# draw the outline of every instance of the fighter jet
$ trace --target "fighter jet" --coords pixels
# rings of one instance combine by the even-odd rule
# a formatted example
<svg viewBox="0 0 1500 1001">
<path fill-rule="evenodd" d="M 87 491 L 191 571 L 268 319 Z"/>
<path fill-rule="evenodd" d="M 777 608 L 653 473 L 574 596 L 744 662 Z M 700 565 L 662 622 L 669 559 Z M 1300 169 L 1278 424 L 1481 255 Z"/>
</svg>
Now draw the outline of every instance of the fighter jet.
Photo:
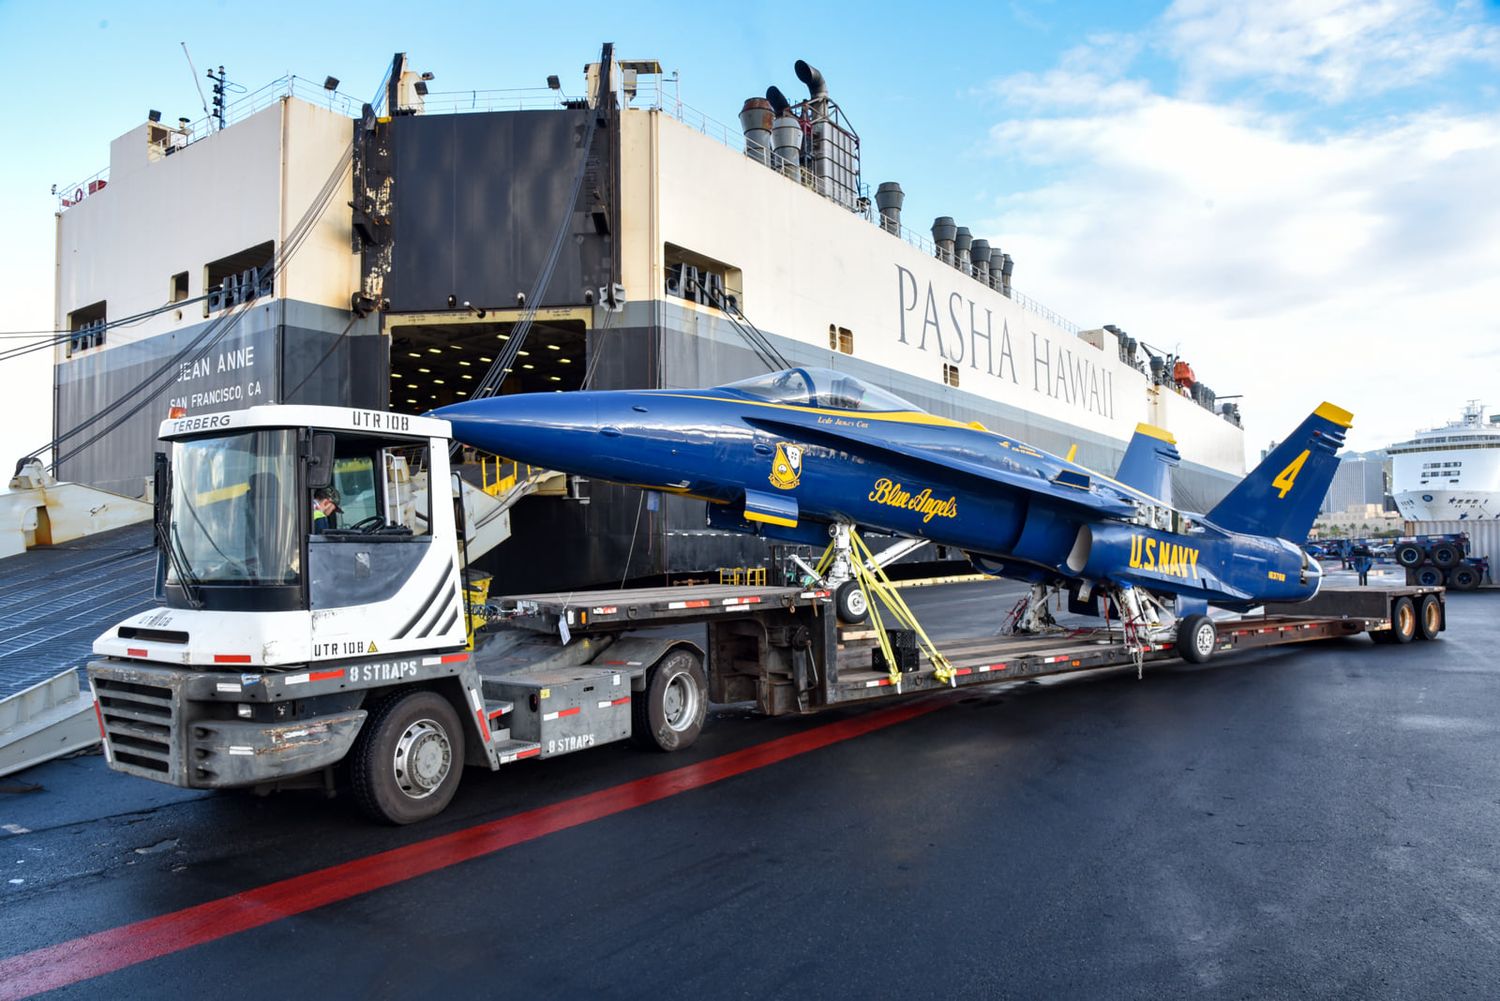
<svg viewBox="0 0 1500 1001">
<path fill-rule="evenodd" d="M 1110 477 L 1001 433 L 923 411 L 904 399 L 845 374 L 819 368 L 793 368 L 710 389 L 544 393 L 482 398 L 441 408 L 433 414 L 451 421 L 456 438 L 509 458 L 574 474 L 707 500 L 709 526 L 815 545 L 847 546 L 850 529 L 909 537 L 962 549 L 982 572 L 1029 582 L 1037 599 L 1051 588 L 1067 589 L 1072 610 L 1159 625 L 1168 600 L 1175 606 L 1178 642 L 1186 657 L 1213 640 L 1207 605 L 1242 611 L 1265 603 L 1305 600 L 1317 591 L 1321 568 L 1300 549 L 1333 476 L 1352 415 L 1323 402 L 1211 511 L 1200 514 L 1176 509 L 1170 500 L 1170 469 L 1179 459 L 1171 434 L 1142 424 L 1114 477 Z M 840 613 L 854 619 L 859 609 L 848 582 L 838 589 Z M 1045 625 L 1046 601 L 1040 608 L 1027 625 Z"/>
</svg>

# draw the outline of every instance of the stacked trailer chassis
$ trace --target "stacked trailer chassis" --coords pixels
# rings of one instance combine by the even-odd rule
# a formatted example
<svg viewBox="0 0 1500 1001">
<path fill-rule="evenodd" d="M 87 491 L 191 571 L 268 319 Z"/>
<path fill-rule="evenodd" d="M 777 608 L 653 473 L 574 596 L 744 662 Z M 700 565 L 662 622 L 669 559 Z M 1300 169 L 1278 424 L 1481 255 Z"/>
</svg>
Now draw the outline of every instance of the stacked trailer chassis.
<svg viewBox="0 0 1500 1001">
<path fill-rule="evenodd" d="M 922 657 L 897 681 L 874 665 L 875 638 L 869 628 L 839 625 L 829 590 L 706 585 L 499 598 L 508 626 L 482 636 L 473 653 L 458 648 L 243 672 L 163 663 L 171 651 L 141 648 L 138 659 L 102 658 L 88 665 L 107 759 L 113 769 L 171 784 L 199 788 L 333 785 L 333 768 L 348 756 L 355 771 L 397 701 L 414 697 L 448 704 L 464 762 L 494 769 L 524 759 L 552 757 L 627 738 L 667 750 L 692 743 L 709 703 L 753 702 L 767 715 L 809 712 L 872 699 L 904 696 L 945 687 Z M 1217 621 L 1215 654 L 1366 633 L 1389 639 L 1397 610 L 1432 598 L 1438 605 L 1432 634 L 1446 625 L 1442 588 L 1325 588 L 1309 603 L 1267 609 L 1267 614 Z M 1087 629 L 1036 637 L 982 637 L 943 644 L 955 672 L 951 687 L 1146 664 L 1177 658 L 1172 642 L 1156 642 L 1136 654 L 1124 647 L 1118 630 Z M 707 651 L 679 627 L 706 625 Z M 420 819 L 430 813 L 406 817 L 365 806 L 387 820 Z"/>
</svg>

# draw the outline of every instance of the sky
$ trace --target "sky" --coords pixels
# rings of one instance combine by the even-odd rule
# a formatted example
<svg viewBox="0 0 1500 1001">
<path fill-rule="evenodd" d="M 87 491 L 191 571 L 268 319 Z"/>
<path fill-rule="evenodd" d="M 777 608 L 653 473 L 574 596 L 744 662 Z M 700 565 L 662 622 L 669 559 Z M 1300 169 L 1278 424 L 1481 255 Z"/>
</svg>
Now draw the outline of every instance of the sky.
<svg viewBox="0 0 1500 1001">
<path fill-rule="evenodd" d="M 918 231 L 945 214 L 1014 255 L 1016 287 L 1086 328 L 1112 322 L 1151 346 L 1181 352 L 1219 395 L 1240 394 L 1250 460 L 1325 398 L 1355 412 L 1351 449 L 1376 448 L 1456 417 L 1470 397 L 1500 407 L 1500 7 L 1494 0 L 1054 2 L 799 4 L 696 4 L 359 3 L 46 3 L 0 0 L 13 106 L 10 154 L 0 159 L 0 333 L 53 327 L 55 197 L 108 164 L 108 143 L 158 108 L 166 121 L 203 114 L 182 41 L 202 72 L 212 64 L 250 90 L 290 73 L 318 82 L 331 73 L 354 98 L 371 99 L 395 50 L 436 75 L 433 90 L 538 86 L 555 73 L 572 94 L 605 40 L 624 58 L 654 58 L 679 75 L 682 102 L 732 127 L 742 101 L 774 83 L 796 99 L 795 59 L 818 66 L 862 140 L 864 182 L 899 181 L 907 193 L 903 221 Z M 0 363 L 0 465 L 50 439 L 50 358 L 43 352 Z"/>
</svg>

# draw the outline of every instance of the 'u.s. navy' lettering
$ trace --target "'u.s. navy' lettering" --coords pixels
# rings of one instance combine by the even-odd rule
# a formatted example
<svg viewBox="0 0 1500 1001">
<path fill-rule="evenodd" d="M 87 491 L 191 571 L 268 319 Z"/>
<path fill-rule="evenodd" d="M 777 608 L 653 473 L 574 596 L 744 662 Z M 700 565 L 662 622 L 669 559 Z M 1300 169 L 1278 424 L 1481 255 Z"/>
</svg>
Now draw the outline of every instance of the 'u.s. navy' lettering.
<svg viewBox="0 0 1500 1001">
<path fill-rule="evenodd" d="M 1187 579 L 1199 579 L 1198 569 L 1199 549 L 1145 535 L 1137 534 L 1131 536 L 1130 545 L 1129 567 Z"/>
</svg>

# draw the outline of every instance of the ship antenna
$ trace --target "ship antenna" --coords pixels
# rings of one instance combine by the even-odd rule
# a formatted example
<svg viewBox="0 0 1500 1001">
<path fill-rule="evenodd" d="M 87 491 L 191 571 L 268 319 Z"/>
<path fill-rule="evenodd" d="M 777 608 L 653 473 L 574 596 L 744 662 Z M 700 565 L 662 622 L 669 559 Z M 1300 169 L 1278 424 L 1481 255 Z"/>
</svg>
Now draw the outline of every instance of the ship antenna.
<svg viewBox="0 0 1500 1001">
<path fill-rule="evenodd" d="M 179 42 L 182 48 L 185 56 L 189 64 L 192 77 L 199 94 L 201 104 L 205 117 L 209 117 L 210 114 L 207 101 L 196 73 L 196 69 L 185 42 Z"/>
</svg>

